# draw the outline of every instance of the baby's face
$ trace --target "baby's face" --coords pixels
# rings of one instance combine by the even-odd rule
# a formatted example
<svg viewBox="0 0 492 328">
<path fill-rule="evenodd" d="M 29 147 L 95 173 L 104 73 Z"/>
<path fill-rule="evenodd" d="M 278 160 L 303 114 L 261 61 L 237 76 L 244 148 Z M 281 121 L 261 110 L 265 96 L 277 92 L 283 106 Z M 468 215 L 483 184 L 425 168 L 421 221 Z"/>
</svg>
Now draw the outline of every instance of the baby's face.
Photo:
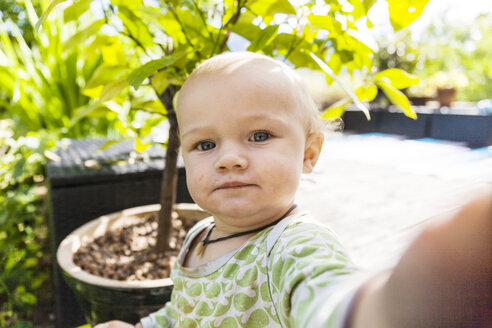
<svg viewBox="0 0 492 328">
<path fill-rule="evenodd" d="M 266 72 L 261 68 L 252 66 L 251 68 L 232 74 L 209 74 L 201 76 L 191 82 L 179 97 L 178 116 L 183 156 L 186 168 L 188 188 L 195 202 L 205 210 L 214 215 L 218 228 L 231 231 L 241 231 L 249 227 L 262 226 L 265 221 L 277 218 L 283 214 L 293 202 L 303 168 L 306 139 L 306 131 L 297 111 L 291 103 L 289 91 L 281 80 L 282 76 L 274 72 Z"/>
</svg>

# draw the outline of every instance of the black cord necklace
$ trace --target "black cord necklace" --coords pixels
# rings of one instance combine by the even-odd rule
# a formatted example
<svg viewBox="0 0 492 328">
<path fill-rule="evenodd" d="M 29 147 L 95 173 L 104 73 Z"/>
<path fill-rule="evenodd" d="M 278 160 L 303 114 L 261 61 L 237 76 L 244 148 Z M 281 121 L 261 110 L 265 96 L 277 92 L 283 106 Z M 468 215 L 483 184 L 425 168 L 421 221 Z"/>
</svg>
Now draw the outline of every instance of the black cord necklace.
<svg viewBox="0 0 492 328">
<path fill-rule="evenodd" d="M 203 240 L 199 242 L 195 250 L 195 254 L 201 257 L 205 251 L 205 247 L 209 244 L 245 235 L 261 231 L 276 224 L 288 216 L 289 213 L 297 207 L 297 205 L 293 204 L 284 215 L 283 215 L 278 219 L 268 224 L 252 230 L 241 232 L 227 236 L 214 239 L 210 240 L 209 238 L 212 232 L 215 227 L 215 224 L 212 224 L 212 226 Z"/>
</svg>

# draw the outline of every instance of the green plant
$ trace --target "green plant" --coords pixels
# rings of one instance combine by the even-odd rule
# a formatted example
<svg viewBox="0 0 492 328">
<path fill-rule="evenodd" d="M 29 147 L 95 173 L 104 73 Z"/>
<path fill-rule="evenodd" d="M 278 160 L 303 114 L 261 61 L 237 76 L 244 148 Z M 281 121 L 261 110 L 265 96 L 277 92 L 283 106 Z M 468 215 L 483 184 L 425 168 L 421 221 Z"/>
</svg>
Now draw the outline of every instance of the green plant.
<svg viewBox="0 0 492 328">
<path fill-rule="evenodd" d="M 118 115 L 80 92 L 102 62 L 99 56 L 90 56 L 88 45 L 75 31 L 67 32 L 74 23 L 65 17 L 66 25 L 62 32 L 63 18 L 54 14 L 46 24 L 46 28 L 35 35 L 32 43 L 28 44 L 15 24 L 10 24 L 12 36 L 7 33 L 4 23 L 0 17 L 0 77 L 0 105 L 17 121 L 16 135 L 23 135 L 28 131 L 50 130 L 55 131 L 64 137 L 81 137 L 91 134 L 106 134 Z M 31 0 L 24 0 L 24 4 L 31 24 L 34 25 L 38 18 Z M 46 9 L 47 1 L 41 0 L 37 4 Z M 92 117 L 84 114 L 88 109 L 93 113 Z"/>
<path fill-rule="evenodd" d="M 36 136 L 32 133 L 25 137 L 14 138 L 13 130 L 15 126 L 13 120 L 0 120 L 0 202 L 2 206 L 0 213 L 0 305 L 0 326 L 20 326 L 32 315 L 33 309 L 37 304 L 36 291 L 46 283 L 50 276 L 50 257 L 47 240 L 47 230 L 45 210 L 43 198 L 45 188 L 42 184 L 45 160 L 44 152 L 54 146 L 54 139 L 52 135 L 46 134 Z"/>
<path fill-rule="evenodd" d="M 372 64 L 372 50 L 351 34 L 357 29 L 355 22 L 361 19 L 370 25 L 366 14 L 375 1 L 350 1 L 348 6 L 335 1 L 324 2 L 310 1 L 295 4 L 285 0 L 234 0 L 212 1 L 188 0 L 157 1 L 147 5 L 141 0 L 112 0 L 102 9 L 103 19 L 92 18 L 91 27 L 99 26 L 116 33 L 114 37 L 101 38 L 98 42 L 94 41 L 93 48 L 103 53 L 105 49 L 113 49 L 117 56 L 112 56 L 111 62 L 104 62 L 101 68 L 105 73 L 104 78 L 92 80 L 90 94 L 103 103 L 111 103 L 114 108 L 130 108 L 134 110 L 155 113 L 165 116 L 169 123 L 166 160 L 161 193 L 161 207 L 157 250 L 162 251 L 167 248 L 172 208 L 175 199 L 176 177 L 176 163 L 179 146 L 176 117 L 174 110 L 174 99 L 187 75 L 202 61 L 214 55 L 228 50 L 232 36 L 246 40 L 249 51 L 262 52 L 270 56 L 280 58 L 297 67 L 302 67 L 325 72 L 330 84 L 343 69 L 351 74 L 357 71 L 370 71 Z M 390 96 L 390 100 L 400 106 L 407 115 L 414 116 L 406 98 L 397 88 L 414 79 L 400 71 L 388 71 L 369 78 L 368 85 L 355 91 L 361 99 L 369 99 L 374 96 L 375 83 L 383 87 Z M 402 1 L 388 0 L 391 20 L 395 31 L 407 26 L 420 15 L 427 1 Z M 161 119 L 151 116 L 137 132 L 137 148 L 143 149 L 150 141 L 144 139 Z M 68 5 L 64 11 L 83 12 L 90 0 L 80 0 Z M 44 20 L 55 6 L 66 0 L 54 0 L 37 25 L 42 30 L 48 27 Z M 350 97 L 369 115 L 352 91 L 345 88 Z M 133 98 L 120 96 L 127 91 Z M 83 28 L 79 33 L 85 33 Z"/>
<path fill-rule="evenodd" d="M 117 125 L 122 125 L 126 118 L 118 114 L 82 92 L 103 61 L 101 56 L 90 54 L 89 42 L 98 37 L 78 34 L 74 15 L 78 18 L 77 13 L 63 15 L 54 15 L 47 18 L 45 29 L 34 34 L 28 40 L 25 32 L 11 21 L 8 14 L 0 17 L 0 203 L 2 207 L 0 214 L 0 327 L 31 327 L 34 310 L 39 308 L 39 302 L 49 291 L 42 289 L 49 286 L 51 250 L 48 246 L 47 225 L 45 206 L 44 168 L 47 160 L 46 156 L 61 137 L 73 137 L 108 136 L 115 138 L 120 136 Z M 47 10 L 49 1 L 9 0 L 16 5 L 15 12 L 21 11 L 26 14 L 25 20 L 32 30 L 41 10 Z"/>
<path fill-rule="evenodd" d="M 3 0 L 0 4 L 0 16 L 5 20 L 10 19 L 20 30 L 27 44 L 31 44 L 33 40 L 34 36 L 34 32 L 33 27 L 30 23 L 24 6 L 18 4 L 16 0 Z M 37 9 L 40 10 L 39 6 Z"/>
</svg>

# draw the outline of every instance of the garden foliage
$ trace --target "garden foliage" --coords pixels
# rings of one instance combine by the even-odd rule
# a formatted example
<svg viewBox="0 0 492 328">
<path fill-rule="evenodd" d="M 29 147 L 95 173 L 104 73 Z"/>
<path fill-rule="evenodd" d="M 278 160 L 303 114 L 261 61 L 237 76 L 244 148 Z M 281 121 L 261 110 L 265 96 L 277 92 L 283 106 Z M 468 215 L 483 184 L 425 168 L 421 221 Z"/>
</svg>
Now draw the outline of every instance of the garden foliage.
<svg viewBox="0 0 492 328">
<path fill-rule="evenodd" d="M 32 310 L 37 304 L 37 298 L 36 291 L 49 282 L 51 265 L 47 241 L 48 231 L 46 219 L 46 208 L 43 201 L 46 192 L 42 183 L 44 179 L 43 174 L 45 161 L 44 151 L 54 146 L 54 138 L 48 134 L 40 133 L 36 135 L 33 133 L 23 137 L 14 138 L 14 122 L 10 120 L 0 120 L 0 203 L 2 207 L 0 215 L 0 327 L 22 327 L 28 325 L 28 321 L 23 320 L 32 316 Z"/>
<path fill-rule="evenodd" d="M 3 207 L 0 211 L 0 327 L 23 327 L 32 325 L 29 321 L 38 305 L 39 293 L 43 287 L 43 295 L 50 283 L 51 255 L 48 239 L 46 196 L 45 165 L 50 153 L 60 139 L 66 137 L 81 138 L 95 136 L 118 136 L 116 124 L 118 115 L 81 92 L 102 62 L 100 56 L 91 56 L 84 40 L 69 44 L 76 33 L 76 28 L 62 25 L 67 22 L 58 15 L 52 15 L 46 22 L 47 28 L 34 34 L 30 40 L 25 39 L 25 33 L 14 24 L 5 25 L 0 17 L 0 203 Z M 33 4 L 28 0 L 17 2 L 18 8 L 23 8 L 26 19 L 33 31 L 41 11 L 37 12 L 35 8 L 47 8 L 48 1 L 37 1 Z M 88 108 L 92 109 L 92 116 L 80 115 Z"/>
<path fill-rule="evenodd" d="M 472 22 L 465 23 L 452 21 L 443 14 L 443 20 L 435 22 L 417 34 L 407 30 L 390 35 L 383 39 L 378 40 L 379 50 L 375 55 L 374 65 L 381 70 L 389 68 L 399 68 L 418 76 L 420 80 L 419 85 L 413 85 L 407 90 L 409 95 L 418 96 L 435 97 L 438 88 L 457 88 L 457 100 L 473 102 L 492 98 L 492 93 L 489 87 L 492 83 L 492 60 L 488 53 L 492 46 L 492 38 L 486 37 L 492 33 L 492 13 L 479 14 Z"/>
<path fill-rule="evenodd" d="M 489 87 L 492 83 L 492 60 L 490 54 L 490 50 L 492 46 L 492 40 L 489 36 L 492 32 L 492 13 L 479 15 L 476 19 L 469 23 L 457 24 L 453 21 L 444 21 L 441 25 L 433 24 L 425 31 L 415 43 L 419 54 L 422 58 L 422 65 L 412 72 L 421 76 L 423 81 L 427 82 L 427 87 L 436 87 L 440 75 L 447 79 L 446 84 L 457 88 L 457 96 L 459 100 L 472 101 L 478 101 L 484 99 L 492 99 L 492 92 Z"/>
</svg>

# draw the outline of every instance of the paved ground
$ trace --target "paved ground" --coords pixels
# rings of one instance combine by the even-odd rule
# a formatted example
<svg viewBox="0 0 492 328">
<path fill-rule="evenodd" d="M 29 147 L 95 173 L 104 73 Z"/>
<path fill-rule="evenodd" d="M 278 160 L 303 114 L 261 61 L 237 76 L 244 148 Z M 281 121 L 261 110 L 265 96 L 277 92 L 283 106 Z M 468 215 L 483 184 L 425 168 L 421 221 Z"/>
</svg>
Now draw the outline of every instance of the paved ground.
<svg viewBox="0 0 492 328">
<path fill-rule="evenodd" d="M 351 253 L 357 263 L 365 267 L 377 268 L 395 264 L 401 253 L 426 221 L 432 220 L 435 216 L 457 208 L 473 195 L 487 188 L 492 188 L 492 146 L 484 148 L 472 150 L 458 144 L 433 140 L 407 140 L 394 136 L 378 134 L 338 135 L 327 137 L 318 165 L 312 174 L 304 176 L 298 196 L 298 203 L 311 210 L 316 218 L 329 225 L 336 231 Z"/>
</svg>

